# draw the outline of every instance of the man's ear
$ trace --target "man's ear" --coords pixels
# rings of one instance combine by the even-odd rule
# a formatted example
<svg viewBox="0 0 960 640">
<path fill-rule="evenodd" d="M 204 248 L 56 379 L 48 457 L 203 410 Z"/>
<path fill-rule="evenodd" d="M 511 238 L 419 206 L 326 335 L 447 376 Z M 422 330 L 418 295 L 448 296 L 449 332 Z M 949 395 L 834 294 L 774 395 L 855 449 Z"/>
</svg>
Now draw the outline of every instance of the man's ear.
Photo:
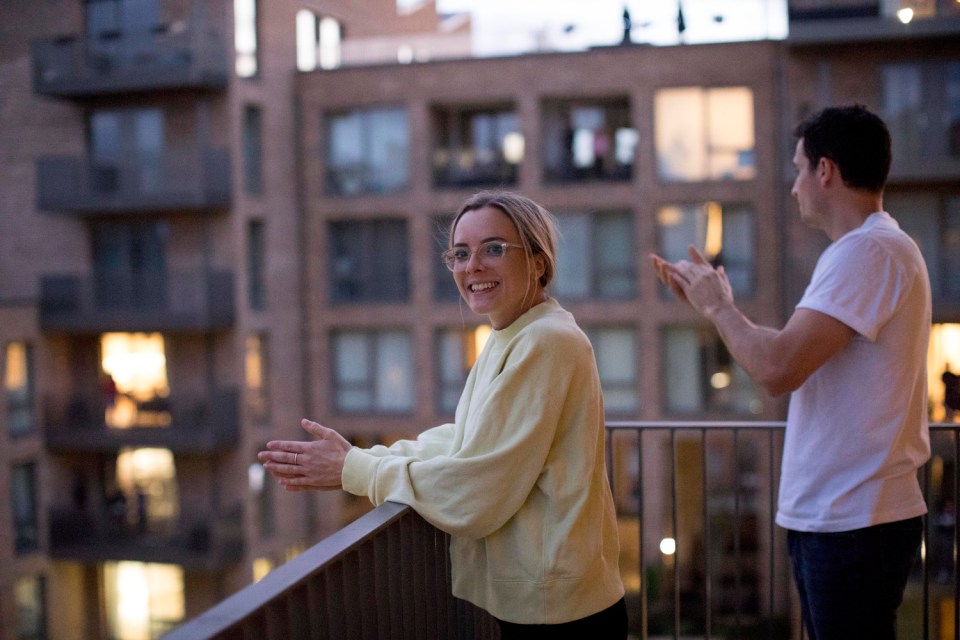
<svg viewBox="0 0 960 640">
<path fill-rule="evenodd" d="M 839 176 L 839 170 L 835 162 L 825 157 L 821 157 L 818 163 L 817 170 L 817 176 L 822 185 L 826 186 L 829 182 Z"/>
</svg>

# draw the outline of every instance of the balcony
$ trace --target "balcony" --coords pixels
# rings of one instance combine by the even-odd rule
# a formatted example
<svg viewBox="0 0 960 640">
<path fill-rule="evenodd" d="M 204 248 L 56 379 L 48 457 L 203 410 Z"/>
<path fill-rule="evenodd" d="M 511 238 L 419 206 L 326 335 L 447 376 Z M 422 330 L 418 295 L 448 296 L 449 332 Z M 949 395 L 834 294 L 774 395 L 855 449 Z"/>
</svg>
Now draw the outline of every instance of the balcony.
<svg viewBox="0 0 960 640">
<path fill-rule="evenodd" d="M 180 565 L 189 570 L 202 571 L 221 571 L 241 561 L 243 554 L 242 520 L 240 506 L 221 512 L 214 510 L 164 521 L 138 519 L 105 507 L 81 511 L 74 509 L 52 509 L 49 515 L 50 527 L 49 543 L 51 555 L 56 558 L 91 563 L 126 560 Z"/>
<path fill-rule="evenodd" d="M 149 213 L 217 210 L 228 207 L 231 200 L 230 154 L 226 149 L 190 148 L 166 150 L 156 158 L 131 158 L 111 164 L 98 163 L 86 157 L 44 157 L 37 160 L 36 196 L 38 209 L 53 212 L 63 212 L 80 215 L 127 213 Z"/>
<path fill-rule="evenodd" d="M 616 501 L 621 519 L 621 569 L 626 587 L 631 633 L 640 638 L 671 637 L 802 638 L 784 532 L 773 524 L 784 423 L 608 423 L 608 462 Z M 487 614 L 450 596 L 447 538 L 404 505 L 387 503 L 166 636 L 167 640 L 228 639 L 252 637 L 313 638 L 498 638 L 500 633 Z M 930 508 L 921 558 L 908 584 L 899 615 L 899 637 L 933 639 L 960 631 L 960 572 L 957 567 L 958 529 L 940 505 L 958 495 L 960 479 L 955 471 L 960 457 L 960 424 L 931 425 L 933 460 L 920 473 Z M 673 540 L 673 552 L 660 541 Z"/>
<path fill-rule="evenodd" d="M 892 16 L 881 16 L 879 2 L 866 2 L 859 6 L 845 8 L 802 11 L 791 10 L 787 46 L 794 47 L 849 46 L 861 43 L 874 42 L 904 43 L 925 40 L 940 40 L 949 41 L 960 35 L 960 15 L 941 15 L 930 18 L 918 18 L 906 24 Z"/>
<path fill-rule="evenodd" d="M 36 94 L 60 98 L 77 99 L 111 95 L 188 89 L 218 91 L 225 91 L 230 73 L 223 34 L 208 21 L 193 19 L 158 25 L 152 29 L 132 32 L 106 32 L 95 38 L 88 39 L 82 36 L 65 36 L 34 41 L 31 52 L 33 89 Z"/>
<path fill-rule="evenodd" d="M 175 453 L 198 454 L 210 454 L 236 447 L 239 434 L 239 392 L 235 389 L 220 389 L 204 397 L 174 395 L 143 402 L 125 398 L 128 405 L 123 429 L 109 426 L 106 419 L 107 409 L 102 399 L 95 395 L 75 395 L 67 403 L 50 400 L 45 403 L 45 439 L 47 447 L 54 451 L 69 452 L 87 451 L 96 452 L 116 452 L 125 447 L 159 447 L 169 449 Z"/>
<path fill-rule="evenodd" d="M 112 331 L 164 332 L 185 331 L 210 331 L 232 327 L 234 320 L 234 276 L 232 271 L 198 271 L 192 272 L 133 273 L 124 272 L 89 275 L 47 275 L 42 277 L 40 290 L 40 323 L 43 330 L 73 333 L 98 333 Z"/>
</svg>

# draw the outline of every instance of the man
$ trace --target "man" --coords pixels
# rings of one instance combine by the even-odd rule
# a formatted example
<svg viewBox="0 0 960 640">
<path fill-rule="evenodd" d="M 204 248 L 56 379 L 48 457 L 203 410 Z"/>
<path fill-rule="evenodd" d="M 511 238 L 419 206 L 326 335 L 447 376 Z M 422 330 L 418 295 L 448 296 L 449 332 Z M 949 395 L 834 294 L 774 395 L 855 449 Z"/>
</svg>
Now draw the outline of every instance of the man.
<svg viewBox="0 0 960 640">
<path fill-rule="evenodd" d="M 804 619 L 811 640 L 896 637 L 896 613 L 921 540 L 922 516 L 927 510 L 915 471 L 930 457 L 925 366 L 931 319 L 930 284 L 920 250 L 883 208 L 883 191 L 891 160 L 889 132 L 882 120 L 860 105 L 825 109 L 798 126 L 794 163 L 797 173 L 792 189 L 803 222 L 825 232 L 832 242 L 819 259 L 807 289 L 783 330 L 755 326 L 736 306 L 723 267 L 715 269 L 691 246 L 690 259 L 672 263 L 651 255 L 660 280 L 714 324 L 729 351 L 755 382 L 774 395 L 791 392 L 783 457 L 777 523 L 788 530 L 788 543 Z"/>
</svg>

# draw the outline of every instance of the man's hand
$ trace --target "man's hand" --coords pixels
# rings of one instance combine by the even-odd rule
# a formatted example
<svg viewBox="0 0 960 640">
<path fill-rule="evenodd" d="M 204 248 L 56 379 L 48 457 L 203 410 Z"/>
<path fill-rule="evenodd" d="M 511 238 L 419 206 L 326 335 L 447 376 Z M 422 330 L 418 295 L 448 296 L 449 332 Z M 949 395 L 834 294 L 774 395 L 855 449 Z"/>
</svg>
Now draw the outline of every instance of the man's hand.
<svg viewBox="0 0 960 640">
<path fill-rule="evenodd" d="M 258 453 L 258 458 L 269 473 L 278 479 L 283 488 L 291 491 L 310 490 L 332 490 L 341 488 L 341 478 L 345 457 L 352 447 L 339 433 L 310 420 L 304 419 L 300 422 L 302 428 L 316 438 L 312 441 L 271 441 L 267 443 L 267 450 Z"/>
<path fill-rule="evenodd" d="M 681 260 L 675 263 L 671 263 L 656 255 L 651 255 L 651 260 L 659 278 L 681 300 L 685 301 L 707 318 L 711 318 L 724 307 L 733 305 L 733 295 L 731 286 L 722 266 L 715 270 L 701 253 L 691 245 L 687 248 L 691 260 Z"/>
</svg>

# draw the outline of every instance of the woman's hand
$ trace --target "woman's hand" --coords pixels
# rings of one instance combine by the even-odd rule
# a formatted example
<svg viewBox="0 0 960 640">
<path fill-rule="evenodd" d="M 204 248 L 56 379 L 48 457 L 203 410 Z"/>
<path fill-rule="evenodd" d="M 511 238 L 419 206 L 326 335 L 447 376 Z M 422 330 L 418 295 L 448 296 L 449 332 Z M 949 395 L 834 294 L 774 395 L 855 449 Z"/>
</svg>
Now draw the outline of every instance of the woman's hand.
<svg viewBox="0 0 960 640">
<path fill-rule="evenodd" d="M 284 488 L 290 491 L 313 490 L 332 490 L 341 488 L 341 478 L 344 460 L 352 445 L 337 432 L 307 419 L 302 419 L 301 427 L 316 438 L 311 441 L 291 441 L 275 440 L 267 443 L 267 450 L 258 453 L 258 458 L 268 472 L 276 478 Z"/>
</svg>

